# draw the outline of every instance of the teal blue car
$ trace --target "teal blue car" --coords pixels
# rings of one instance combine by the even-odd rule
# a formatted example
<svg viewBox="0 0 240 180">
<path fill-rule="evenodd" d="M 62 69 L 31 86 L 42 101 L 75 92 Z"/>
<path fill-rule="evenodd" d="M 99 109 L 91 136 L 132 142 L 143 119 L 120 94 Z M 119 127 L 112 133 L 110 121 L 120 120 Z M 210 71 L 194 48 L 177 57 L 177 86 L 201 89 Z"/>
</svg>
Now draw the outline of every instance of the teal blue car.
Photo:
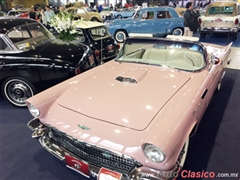
<svg viewBox="0 0 240 180">
<path fill-rule="evenodd" d="M 184 21 L 182 17 L 179 17 L 178 13 L 173 9 L 175 8 L 161 6 L 163 7 L 152 7 L 139 9 L 133 16 L 133 17 L 126 19 L 119 19 L 106 21 L 105 23 L 108 28 L 110 32 L 114 37 L 117 42 L 122 43 L 126 40 L 125 39 L 129 36 L 129 33 L 146 33 L 154 35 L 152 36 L 162 37 L 170 34 L 173 35 L 179 35 L 179 36 L 183 35 L 184 31 Z"/>
</svg>

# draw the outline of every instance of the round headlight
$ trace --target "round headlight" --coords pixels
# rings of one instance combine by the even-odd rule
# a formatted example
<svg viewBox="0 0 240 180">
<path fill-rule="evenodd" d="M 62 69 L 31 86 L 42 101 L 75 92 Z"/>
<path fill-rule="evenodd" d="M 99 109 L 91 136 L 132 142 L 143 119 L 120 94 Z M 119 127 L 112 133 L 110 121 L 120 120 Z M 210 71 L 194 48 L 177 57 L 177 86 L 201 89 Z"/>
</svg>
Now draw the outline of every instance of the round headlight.
<svg viewBox="0 0 240 180">
<path fill-rule="evenodd" d="M 157 147 L 151 144 L 145 144 L 144 147 L 144 149 L 143 149 L 146 156 L 153 162 L 159 163 L 164 161 L 165 160 L 165 156 L 161 150 Z"/>
<path fill-rule="evenodd" d="M 40 112 L 34 105 L 30 104 L 28 107 L 31 114 L 35 117 L 39 117 L 40 116 Z"/>
</svg>

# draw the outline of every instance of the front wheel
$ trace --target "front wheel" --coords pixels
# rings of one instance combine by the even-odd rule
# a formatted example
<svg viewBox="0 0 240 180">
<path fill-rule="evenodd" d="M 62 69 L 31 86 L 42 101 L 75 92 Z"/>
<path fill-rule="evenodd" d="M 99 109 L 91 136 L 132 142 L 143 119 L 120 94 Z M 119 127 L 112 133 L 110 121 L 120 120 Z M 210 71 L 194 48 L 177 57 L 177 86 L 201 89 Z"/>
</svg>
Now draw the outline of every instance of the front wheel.
<svg viewBox="0 0 240 180">
<path fill-rule="evenodd" d="M 172 31 L 172 35 L 178 36 L 182 36 L 183 34 L 183 29 L 181 28 L 176 28 Z"/>
<path fill-rule="evenodd" d="M 122 43 L 126 40 L 127 36 L 127 35 L 126 31 L 122 30 L 120 30 L 116 32 L 114 38 L 115 36 L 115 40 L 119 43 Z"/>
<path fill-rule="evenodd" d="M 122 16 L 121 15 L 117 15 L 117 19 L 122 19 Z"/>
<path fill-rule="evenodd" d="M 11 103 L 12 104 L 19 107 L 24 107 L 26 106 L 25 101 L 26 100 L 31 97 L 36 93 L 35 87 L 28 81 L 22 78 L 16 77 L 12 77 L 5 80 L 2 85 L 2 93 L 5 99 Z"/>
</svg>

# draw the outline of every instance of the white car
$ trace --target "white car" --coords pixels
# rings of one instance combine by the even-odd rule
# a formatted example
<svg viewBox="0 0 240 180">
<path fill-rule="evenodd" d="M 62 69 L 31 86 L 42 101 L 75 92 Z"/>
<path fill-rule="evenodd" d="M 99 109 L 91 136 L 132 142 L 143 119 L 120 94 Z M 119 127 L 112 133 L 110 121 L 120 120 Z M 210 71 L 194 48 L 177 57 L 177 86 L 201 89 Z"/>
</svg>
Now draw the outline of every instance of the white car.
<svg viewBox="0 0 240 180">
<path fill-rule="evenodd" d="M 238 2 L 232 1 L 219 1 L 219 0 L 213 3 L 212 3 L 208 6 L 206 11 L 205 14 L 199 17 L 200 31 L 200 37 L 203 38 L 208 34 L 215 33 L 228 33 L 228 37 L 230 37 L 233 39 L 237 39 L 240 26 L 239 27 L 240 17 L 240 6 Z"/>
</svg>

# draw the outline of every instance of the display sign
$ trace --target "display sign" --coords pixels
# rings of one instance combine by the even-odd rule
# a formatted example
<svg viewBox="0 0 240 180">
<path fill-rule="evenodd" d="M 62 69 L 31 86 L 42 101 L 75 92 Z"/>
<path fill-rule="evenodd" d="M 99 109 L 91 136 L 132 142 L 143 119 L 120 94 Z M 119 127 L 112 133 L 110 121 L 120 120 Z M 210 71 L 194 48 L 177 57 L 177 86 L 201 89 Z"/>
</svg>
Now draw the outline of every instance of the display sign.
<svg viewBox="0 0 240 180">
<path fill-rule="evenodd" d="M 122 176 L 122 174 L 115 172 L 105 168 L 101 168 L 98 174 L 98 180 L 120 180 Z"/>
</svg>

